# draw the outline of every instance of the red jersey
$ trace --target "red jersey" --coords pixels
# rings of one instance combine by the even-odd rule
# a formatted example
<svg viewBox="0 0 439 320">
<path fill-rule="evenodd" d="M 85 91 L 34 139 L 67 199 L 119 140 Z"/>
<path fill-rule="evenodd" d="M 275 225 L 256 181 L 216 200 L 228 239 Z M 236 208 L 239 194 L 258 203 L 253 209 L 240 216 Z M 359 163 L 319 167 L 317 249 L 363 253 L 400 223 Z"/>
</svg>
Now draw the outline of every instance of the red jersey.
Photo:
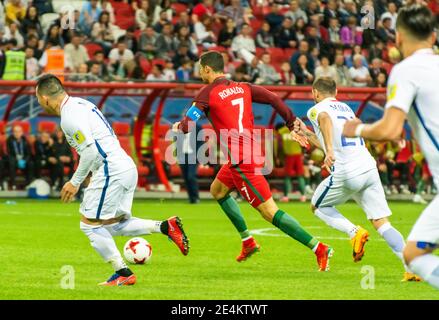
<svg viewBox="0 0 439 320">
<path fill-rule="evenodd" d="M 262 132 L 254 130 L 254 119 L 252 106 L 252 102 L 270 104 L 276 109 L 286 122 L 288 127 L 292 129 L 295 118 L 291 111 L 277 95 L 262 87 L 247 83 L 231 81 L 223 77 L 219 77 L 212 83 L 202 88 L 194 99 L 194 103 L 197 108 L 204 112 L 212 124 L 215 131 L 223 152 L 228 160 L 233 164 L 261 162 L 264 155 L 260 153 L 265 149 L 260 145 L 264 139 L 258 139 Z M 188 123 L 189 119 L 186 117 L 182 122 L 180 127 L 183 132 L 187 132 Z"/>
</svg>

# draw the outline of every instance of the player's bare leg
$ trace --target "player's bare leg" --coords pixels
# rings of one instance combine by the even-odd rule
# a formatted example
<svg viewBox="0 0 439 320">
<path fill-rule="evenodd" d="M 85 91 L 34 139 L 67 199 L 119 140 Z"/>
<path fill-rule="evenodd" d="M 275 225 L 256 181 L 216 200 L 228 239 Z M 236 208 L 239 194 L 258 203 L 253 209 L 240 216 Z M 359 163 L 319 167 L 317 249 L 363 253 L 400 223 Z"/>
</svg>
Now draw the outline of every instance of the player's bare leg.
<svg viewBox="0 0 439 320">
<path fill-rule="evenodd" d="M 231 189 L 228 187 L 217 178 L 211 183 L 210 192 L 212 195 L 218 202 L 221 207 L 233 224 L 239 233 L 242 240 L 242 249 L 240 254 L 236 258 L 238 262 L 244 261 L 245 260 L 260 249 L 260 247 L 256 242 L 249 232 L 244 218 L 236 201 L 230 195 Z"/>
<path fill-rule="evenodd" d="M 417 276 L 411 272 L 405 263 L 403 256 L 403 251 L 405 246 L 405 242 L 403 237 L 397 229 L 392 226 L 388 218 L 380 218 L 382 219 L 370 220 L 372 224 L 379 234 L 385 240 L 396 256 L 400 259 L 404 266 L 405 270 L 404 276 L 402 281 L 420 281 L 421 279 Z"/>
<path fill-rule="evenodd" d="M 439 259 L 436 255 L 432 254 L 437 245 L 433 243 L 410 241 L 408 241 L 404 249 L 403 254 L 405 263 L 409 266 L 410 269 L 418 275 L 424 280 L 437 289 L 439 289 Z"/>
<path fill-rule="evenodd" d="M 271 223 L 288 235 L 308 247 L 316 254 L 319 267 L 319 271 L 329 271 L 329 261 L 333 254 L 333 249 L 330 247 L 320 242 L 306 231 L 294 218 L 278 208 L 272 197 L 256 207 L 264 219 Z"/>
</svg>

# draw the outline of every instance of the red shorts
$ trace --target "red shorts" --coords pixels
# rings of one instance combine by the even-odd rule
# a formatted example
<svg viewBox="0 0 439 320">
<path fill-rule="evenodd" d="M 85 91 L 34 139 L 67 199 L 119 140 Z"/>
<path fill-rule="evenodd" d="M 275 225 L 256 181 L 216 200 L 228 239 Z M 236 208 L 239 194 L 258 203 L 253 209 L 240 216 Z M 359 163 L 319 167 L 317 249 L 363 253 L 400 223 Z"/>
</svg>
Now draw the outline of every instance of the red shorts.
<svg viewBox="0 0 439 320">
<path fill-rule="evenodd" d="M 242 164 L 238 166 L 227 164 L 222 166 L 216 177 L 219 180 L 230 189 L 235 189 L 255 208 L 267 200 L 272 196 L 268 182 L 263 175 L 256 173 L 257 167 L 254 165 L 246 165 Z"/>
<path fill-rule="evenodd" d="M 285 168 L 285 174 L 288 176 L 302 176 L 304 175 L 303 156 L 302 154 L 299 154 L 295 155 L 286 155 L 284 160 L 285 164 L 284 166 Z"/>
</svg>

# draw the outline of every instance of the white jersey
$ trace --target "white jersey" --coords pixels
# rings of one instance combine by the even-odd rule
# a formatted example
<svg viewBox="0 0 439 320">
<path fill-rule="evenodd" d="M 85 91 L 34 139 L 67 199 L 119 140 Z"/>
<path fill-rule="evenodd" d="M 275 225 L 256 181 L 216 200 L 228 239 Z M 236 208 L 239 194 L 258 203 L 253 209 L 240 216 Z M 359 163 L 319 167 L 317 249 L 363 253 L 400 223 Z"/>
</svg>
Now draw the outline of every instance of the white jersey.
<svg viewBox="0 0 439 320">
<path fill-rule="evenodd" d="M 66 96 L 62 104 L 61 111 L 61 127 L 66 137 L 68 143 L 81 155 L 82 151 L 90 144 L 95 144 L 101 156 L 95 162 L 91 169 L 93 176 L 103 176 L 108 177 L 115 176 L 136 167 L 133 161 L 121 147 L 119 142 L 111 127 L 99 109 L 92 103 L 81 98 Z"/>
<path fill-rule="evenodd" d="M 324 139 L 318 121 L 318 117 L 321 112 L 325 112 L 330 116 L 333 127 L 333 146 L 335 161 L 332 174 L 340 179 L 348 179 L 359 175 L 372 169 L 376 169 L 376 162 L 368 151 L 362 138 L 347 138 L 342 135 L 344 124 L 347 120 L 354 119 L 355 115 L 351 108 L 346 104 L 336 100 L 335 98 L 326 98 L 307 111 L 307 115 L 311 122 L 321 145 L 326 153 Z"/>
<path fill-rule="evenodd" d="M 407 118 L 416 138 L 427 161 L 436 185 L 439 185 L 439 56 L 434 54 L 433 49 L 421 49 L 394 66 L 391 72 L 388 83 L 386 108 L 395 107 L 400 109 L 407 113 Z"/>
</svg>

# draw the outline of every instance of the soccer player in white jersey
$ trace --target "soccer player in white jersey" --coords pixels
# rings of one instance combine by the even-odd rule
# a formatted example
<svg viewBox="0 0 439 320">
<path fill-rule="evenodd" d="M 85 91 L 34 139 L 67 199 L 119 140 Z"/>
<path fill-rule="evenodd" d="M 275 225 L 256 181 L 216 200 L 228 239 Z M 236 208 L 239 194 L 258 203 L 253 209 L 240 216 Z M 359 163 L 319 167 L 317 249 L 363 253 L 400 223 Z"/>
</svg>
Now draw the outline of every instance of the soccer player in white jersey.
<svg viewBox="0 0 439 320">
<path fill-rule="evenodd" d="M 362 138 L 345 138 L 342 133 L 344 123 L 349 119 L 355 118 L 355 114 L 347 104 L 336 100 L 337 90 L 335 80 L 323 77 L 316 80 L 313 85 L 312 92 L 316 105 L 309 109 L 307 115 L 313 126 L 315 132 L 310 131 L 300 119 L 295 121 L 295 131 L 307 137 L 311 143 L 324 150 L 325 154 L 324 166 L 332 173 L 317 188 L 311 201 L 312 209 L 316 216 L 332 227 L 347 234 L 350 238 L 353 249 L 353 259 L 356 263 L 361 260 L 364 254 L 364 246 L 368 240 L 369 234 L 363 227 L 356 226 L 337 210 L 336 206 L 344 203 L 351 198 L 357 202 L 366 214 L 367 218 L 404 265 L 403 257 L 404 239 L 400 232 L 393 227 L 388 218 L 392 214 L 388 206 L 375 161 L 368 151 Z M 420 280 L 406 269 L 403 280 Z"/>
<path fill-rule="evenodd" d="M 89 239 L 92 247 L 101 255 L 105 262 L 110 262 L 115 272 L 107 281 L 100 284 L 108 286 L 133 285 L 136 281 L 136 277 L 127 266 L 116 246 L 113 236 L 130 236 L 145 235 L 153 233 L 162 233 L 168 236 L 179 248 L 185 256 L 188 252 L 188 240 L 182 228 L 181 220 L 177 217 L 172 217 L 164 221 L 157 221 L 141 219 L 132 217 L 131 211 L 134 192 L 137 186 L 138 176 L 136 165 L 121 147 L 117 138 L 108 122 L 98 108 L 90 102 L 81 98 L 68 96 L 59 79 L 53 75 L 47 74 L 38 79 L 36 93 L 39 103 L 46 112 L 61 116 L 61 127 L 64 132 L 69 144 L 74 147 L 80 156 L 79 164 L 71 180 L 65 184 L 61 192 L 61 198 L 65 203 L 73 200 L 80 186 L 91 171 L 91 181 L 84 193 L 84 197 L 79 210 L 81 214 L 80 228 Z"/>
<path fill-rule="evenodd" d="M 387 88 L 387 101 L 383 118 L 372 124 L 363 124 L 357 119 L 345 123 L 344 134 L 350 137 L 363 137 L 370 140 L 379 141 L 394 140 L 399 138 L 402 132 L 405 119 L 407 119 L 426 159 L 433 176 L 434 182 L 438 187 L 439 179 L 439 56 L 434 54 L 432 47 L 436 39 L 435 28 L 435 18 L 427 7 L 418 5 L 403 8 L 399 11 L 396 26 L 396 43 L 404 59 L 392 69 Z M 405 260 L 410 269 L 434 287 L 439 290 L 439 257 L 431 253 L 439 246 L 439 196 L 436 196 L 423 212 L 416 222 L 408 237 L 404 253 Z"/>
</svg>

